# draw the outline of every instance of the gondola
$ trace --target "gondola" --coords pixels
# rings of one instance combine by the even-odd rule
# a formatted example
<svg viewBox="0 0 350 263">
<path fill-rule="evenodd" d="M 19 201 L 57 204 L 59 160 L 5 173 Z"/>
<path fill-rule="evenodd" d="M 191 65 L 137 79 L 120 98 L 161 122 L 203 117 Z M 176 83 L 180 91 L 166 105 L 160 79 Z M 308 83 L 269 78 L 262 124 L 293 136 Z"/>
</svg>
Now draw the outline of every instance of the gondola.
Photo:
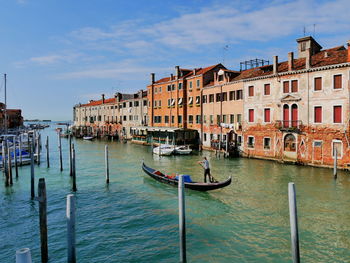
<svg viewBox="0 0 350 263">
<path fill-rule="evenodd" d="M 190 183 L 188 182 L 184 182 L 185 188 L 187 188 L 198 191 L 207 191 L 219 189 L 227 186 L 231 184 L 231 179 L 232 181 L 231 175 L 226 181 L 213 183 L 208 183 L 194 182 Z M 142 168 L 144 172 L 156 180 L 165 183 L 173 185 L 178 185 L 178 181 L 175 179 L 167 177 L 166 175 L 159 171 L 149 167 L 145 165 L 144 161 L 142 164 Z"/>
</svg>

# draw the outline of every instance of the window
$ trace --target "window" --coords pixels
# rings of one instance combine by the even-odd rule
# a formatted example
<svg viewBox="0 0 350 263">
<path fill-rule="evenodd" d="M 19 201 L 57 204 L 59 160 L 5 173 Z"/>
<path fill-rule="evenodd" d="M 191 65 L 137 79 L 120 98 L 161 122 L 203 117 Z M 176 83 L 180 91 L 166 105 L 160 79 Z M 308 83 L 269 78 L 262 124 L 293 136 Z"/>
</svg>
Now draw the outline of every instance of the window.
<svg viewBox="0 0 350 263">
<path fill-rule="evenodd" d="M 222 115 L 222 122 L 225 123 L 227 122 L 227 115 Z"/>
<path fill-rule="evenodd" d="M 237 90 L 236 93 L 236 100 L 242 100 L 243 98 L 243 90 Z"/>
<path fill-rule="evenodd" d="M 157 101 L 154 101 L 154 108 L 157 108 Z"/>
<path fill-rule="evenodd" d="M 301 42 L 301 46 L 300 44 L 301 50 L 302 52 L 306 50 L 306 42 Z"/>
<path fill-rule="evenodd" d="M 248 96 L 250 97 L 254 96 L 254 86 L 249 86 L 248 89 Z"/>
<path fill-rule="evenodd" d="M 210 94 L 209 97 L 209 103 L 215 102 L 214 101 L 214 94 Z"/>
<path fill-rule="evenodd" d="M 126 108 L 126 102 L 123 103 L 123 108 Z"/>
<path fill-rule="evenodd" d="M 333 88 L 336 89 L 342 89 L 342 75 L 340 74 L 338 75 L 334 75 L 333 78 Z"/>
<path fill-rule="evenodd" d="M 200 103 L 200 96 L 196 96 L 196 104 L 199 105 Z"/>
<path fill-rule="evenodd" d="M 222 95 L 222 101 L 227 101 L 227 92 L 223 92 Z"/>
<path fill-rule="evenodd" d="M 182 123 L 182 115 L 178 115 L 178 122 L 179 124 Z"/>
<path fill-rule="evenodd" d="M 207 135 L 208 134 L 204 133 L 204 141 L 207 141 Z"/>
<path fill-rule="evenodd" d="M 188 118 L 189 116 L 189 123 L 192 124 L 193 122 L 193 115 L 189 115 Z"/>
<path fill-rule="evenodd" d="M 178 90 L 181 90 L 182 88 L 182 83 L 178 83 Z"/>
<path fill-rule="evenodd" d="M 189 89 L 192 89 L 192 81 L 190 81 L 189 84 Z"/>
<path fill-rule="evenodd" d="M 216 95 L 216 102 L 220 102 L 221 100 L 221 95 L 222 94 L 218 93 Z"/>
<path fill-rule="evenodd" d="M 223 81 L 224 80 L 223 75 L 219 75 L 218 77 L 218 81 Z"/>
<path fill-rule="evenodd" d="M 298 92 L 298 80 L 292 80 L 291 83 L 291 92 Z"/>
<path fill-rule="evenodd" d="M 197 88 L 201 87 L 200 86 L 200 80 L 197 80 Z"/>
<path fill-rule="evenodd" d="M 322 141 L 316 140 L 314 140 L 313 143 L 314 147 L 322 147 Z"/>
<path fill-rule="evenodd" d="M 193 105 L 193 97 L 189 97 L 189 102 L 188 103 L 189 105 Z"/>
<path fill-rule="evenodd" d="M 283 93 L 289 93 L 289 81 L 284 81 L 283 84 Z"/>
<path fill-rule="evenodd" d="M 160 86 L 159 89 L 159 93 L 161 93 L 162 88 Z"/>
<path fill-rule="evenodd" d="M 333 122 L 336 123 L 342 123 L 342 106 L 334 106 L 333 109 Z"/>
<path fill-rule="evenodd" d="M 265 137 L 264 140 L 264 148 L 265 150 L 269 150 L 271 146 L 271 138 L 267 137 Z"/>
<path fill-rule="evenodd" d="M 135 101 L 134 104 L 135 107 L 138 107 L 139 105 L 139 101 Z"/>
<path fill-rule="evenodd" d="M 237 114 L 237 123 L 241 123 L 242 115 L 241 114 Z"/>
<path fill-rule="evenodd" d="M 322 108 L 321 106 L 318 106 L 314 107 L 314 123 L 322 123 Z"/>
<path fill-rule="evenodd" d="M 165 123 L 169 123 L 169 116 L 165 116 L 165 120 L 164 121 Z"/>
<path fill-rule="evenodd" d="M 171 86 L 171 90 L 174 91 L 175 89 L 175 84 L 172 84 Z"/>
<path fill-rule="evenodd" d="M 270 95 L 270 84 L 264 84 L 264 95 Z"/>
<path fill-rule="evenodd" d="M 203 123 L 206 123 L 206 115 L 203 115 Z"/>
<path fill-rule="evenodd" d="M 123 121 L 124 121 L 128 120 L 125 118 L 128 116 L 123 116 Z"/>
<path fill-rule="evenodd" d="M 242 144 L 242 137 L 243 136 L 239 135 L 237 137 L 237 146 L 241 146 Z"/>
<path fill-rule="evenodd" d="M 214 121 L 213 120 L 213 115 L 210 115 L 210 124 L 212 125 Z"/>
<path fill-rule="evenodd" d="M 159 100 L 158 105 L 158 107 L 161 107 L 161 100 Z"/>
<path fill-rule="evenodd" d="M 171 123 L 174 123 L 175 121 L 175 116 L 171 116 Z"/>
<path fill-rule="evenodd" d="M 230 91 L 229 94 L 229 99 L 230 101 L 235 99 L 235 91 Z"/>
<path fill-rule="evenodd" d="M 171 105 L 171 99 L 168 99 L 167 102 L 168 107 L 172 106 Z"/>
<path fill-rule="evenodd" d="M 248 140 L 247 144 L 248 148 L 254 148 L 254 141 L 255 141 L 253 136 L 248 136 Z"/>
<path fill-rule="evenodd" d="M 214 137 L 213 134 L 210 134 L 210 140 L 213 140 Z"/>
<path fill-rule="evenodd" d="M 196 124 L 200 124 L 201 122 L 201 115 L 196 115 Z"/>
<path fill-rule="evenodd" d="M 147 100 L 143 100 L 143 106 L 147 106 Z"/>
<path fill-rule="evenodd" d="M 317 77 L 315 78 L 314 79 L 314 91 L 317 91 L 322 90 L 322 79 L 321 77 Z"/>
<path fill-rule="evenodd" d="M 202 103 L 207 103 L 207 95 L 203 95 L 202 98 Z"/>
<path fill-rule="evenodd" d="M 129 117 L 129 121 L 132 121 L 133 120 L 133 116 L 131 114 Z"/>
<path fill-rule="evenodd" d="M 133 103 L 131 102 L 129 102 L 129 107 L 133 107 Z"/>
<path fill-rule="evenodd" d="M 332 156 L 334 159 L 337 154 L 337 158 L 340 159 L 342 158 L 342 147 L 343 149 L 342 145 L 342 141 L 338 140 L 333 140 L 332 143 Z"/>
<path fill-rule="evenodd" d="M 217 125 L 220 125 L 221 121 L 221 116 L 219 115 L 217 115 Z"/>
<path fill-rule="evenodd" d="M 264 111 L 264 121 L 265 123 L 269 123 L 271 121 L 270 116 L 270 108 L 265 108 Z"/>
<path fill-rule="evenodd" d="M 230 117 L 230 123 L 233 124 L 234 122 L 234 114 L 231 114 Z"/>
<path fill-rule="evenodd" d="M 171 85 L 167 85 L 167 91 L 171 91 Z"/>
<path fill-rule="evenodd" d="M 248 113 L 249 112 L 249 114 L 248 114 L 249 116 L 249 122 L 254 122 L 254 109 L 249 109 Z"/>
<path fill-rule="evenodd" d="M 157 91 L 157 87 L 155 87 L 154 92 L 156 95 Z"/>
</svg>

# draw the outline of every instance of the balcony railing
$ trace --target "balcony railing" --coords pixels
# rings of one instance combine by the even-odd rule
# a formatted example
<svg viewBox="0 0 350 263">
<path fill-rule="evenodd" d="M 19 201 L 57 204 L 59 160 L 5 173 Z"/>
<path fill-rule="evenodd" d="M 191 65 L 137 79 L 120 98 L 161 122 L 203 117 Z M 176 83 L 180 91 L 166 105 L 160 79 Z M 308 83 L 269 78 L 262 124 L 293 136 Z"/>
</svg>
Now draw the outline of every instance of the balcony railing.
<svg viewBox="0 0 350 263">
<path fill-rule="evenodd" d="M 281 130 L 290 131 L 300 131 L 303 126 L 301 120 L 279 120 L 275 122 L 275 127 Z"/>
</svg>

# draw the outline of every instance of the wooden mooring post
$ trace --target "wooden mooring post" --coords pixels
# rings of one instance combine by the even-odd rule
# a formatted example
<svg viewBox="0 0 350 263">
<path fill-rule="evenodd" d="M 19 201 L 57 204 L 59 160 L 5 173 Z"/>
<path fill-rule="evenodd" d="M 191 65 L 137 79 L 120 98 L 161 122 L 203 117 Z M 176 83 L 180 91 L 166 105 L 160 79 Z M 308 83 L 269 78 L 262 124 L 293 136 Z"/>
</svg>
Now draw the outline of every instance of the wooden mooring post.
<svg viewBox="0 0 350 263">
<path fill-rule="evenodd" d="M 105 169 L 106 183 L 109 184 L 109 162 L 108 149 L 108 145 L 105 145 Z"/>
<path fill-rule="evenodd" d="M 72 141 L 70 133 L 69 135 L 69 162 L 70 172 L 70 176 L 73 176 L 72 161 Z"/>
<path fill-rule="evenodd" d="M 31 199 L 34 199 L 35 195 L 35 187 L 34 182 L 35 184 L 34 171 L 34 160 L 33 147 L 31 143 L 30 142 L 29 146 L 31 161 Z"/>
<path fill-rule="evenodd" d="M 45 147 L 46 149 L 46 154 L 47 168 L 50 168 L 50 164 L 49 151 L 49 136 L 47 136 L 46 141 Z"/>
<path fill-rule="evenodd" d="M 60 167 L 60 171 L 63 171 L 62 154 L 62 150 L 61 139 L 61 135 L 60 137 L 61 133 L 59 131 L 58 133 L 58 145 L 59 153 Z"/>
<path fill-rule="evenodd" d="M 185 199 L 184 186 L 184 182 L 183 175 L 179 175 L 178 190 L 179 213 L 179 235 L 180 255 L 180 262 L 183 263 L 187 262 L 186 257 L 186 235 L 185 214 Z"/>
<path fill-rule="evenodd" d="M 22 137 L 20 134 L 19 139 L 19 160 L 21 167 L 23 165 L 22 154 Z"/>
<path fill-rule="evenodd" d="M 36 138 L 36 150 L 37 160 L 37 164 L 40 165 L 40 158 L 41 160 L 40 155 L 40 149 L 41 151 L 40 146 L 40 134 L 38 134 Z"/>
<path fill-rule="evenodd" d="M 333 173 L 334 179 L 337 179 L 337 154 L 338 156 L 337 152 L 337 148 L 335 148 L 334 151 L 334 158 Z"/>
<path fill-rule="evenodd" d="M 67 252 L 67 262 L 70 263 L 76 263 L 76 249 L 75 222 L 75 196 L 72 194 L 68 194 L 67 197 L 66 215 L 67 221 L 67 244 L 68 248 Z"/>
<path fill-rule="evenodd" d="M 296 199 L 295 186 L 292 182 L 288 184 L 288 188 L 289 206 L 290 219 L 291 237 L 291 249 L 292 253 L 293 263 L 300 263 L 299 239 L 298 230 L 297 212 Z"/>
<path fill-rule="evenodd" d="M 3 170 L 5 178 L 5 187 L 8 187 L 10 185 L 9 180 L 10 182 L 8 170 L 7 168 L 8 168 L 7 160 L 6 155 L 7 157 L 6 144 L 4 140 L 2 143 L 2 160 Z"/>
<path fill-rule="evenodd" d="M 8 166 L 9 182 L 10 185 L 13 185 L 13 181 L 12 168 L 12 164 L 11 151 L 11 147 L 9 147 L 8 143 L 7 146 L 8 154 L 7 161 L 8 159 L 8 163 L 7 167 Z"/>
<path fill-rule="evenodd" d="M 76 180 L 76 160 L 74 144 L 72 144 L 72 191 L 76 192 L 77 191 Z"/>
<path fill-rule="evenodd" d="M 42 263 L 44 263 L 48 262 L 48 243 L 47 222 L 47 209 L 46 188 L 45 181 L 44 177 L 39 179 L 38 188 L 38 192 L 39 210 L 40 231 L 41 251 L 41 259 Z"/>
<path fill-rule="evenodd" d="M 32 261 L 31 252 L 29 248 L 23 248 L 16 251 L 16 263 L 32 263 Z"/>
<path fill-rule="evenodd" d="M 15 170 L 16 178 L 18 178 L 18 169 L 17 154 L 17 147 L 15 143 L 14 146 L 14 162 Z"/>
</svg>

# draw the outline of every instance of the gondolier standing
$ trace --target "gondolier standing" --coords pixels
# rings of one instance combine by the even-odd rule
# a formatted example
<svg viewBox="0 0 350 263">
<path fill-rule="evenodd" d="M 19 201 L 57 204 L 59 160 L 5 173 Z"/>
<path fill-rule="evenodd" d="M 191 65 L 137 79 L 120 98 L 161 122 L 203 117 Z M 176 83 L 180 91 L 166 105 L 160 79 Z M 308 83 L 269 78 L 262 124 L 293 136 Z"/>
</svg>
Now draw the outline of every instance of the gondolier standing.
<svg viewBox="0 0 350 263">
<path fill-rule="evenodd" d="M 211 175 L 210 170 L 209 162 L 205 156 L 202 161 L 198 161 L 199 164 L 203 167 L 204 171 L 204 183 L 206 183 L 207 182 L 206 177 L 208 174 L 209 181 L 212 182 L 213 182 L 213 179 Z"/>
</svg>

